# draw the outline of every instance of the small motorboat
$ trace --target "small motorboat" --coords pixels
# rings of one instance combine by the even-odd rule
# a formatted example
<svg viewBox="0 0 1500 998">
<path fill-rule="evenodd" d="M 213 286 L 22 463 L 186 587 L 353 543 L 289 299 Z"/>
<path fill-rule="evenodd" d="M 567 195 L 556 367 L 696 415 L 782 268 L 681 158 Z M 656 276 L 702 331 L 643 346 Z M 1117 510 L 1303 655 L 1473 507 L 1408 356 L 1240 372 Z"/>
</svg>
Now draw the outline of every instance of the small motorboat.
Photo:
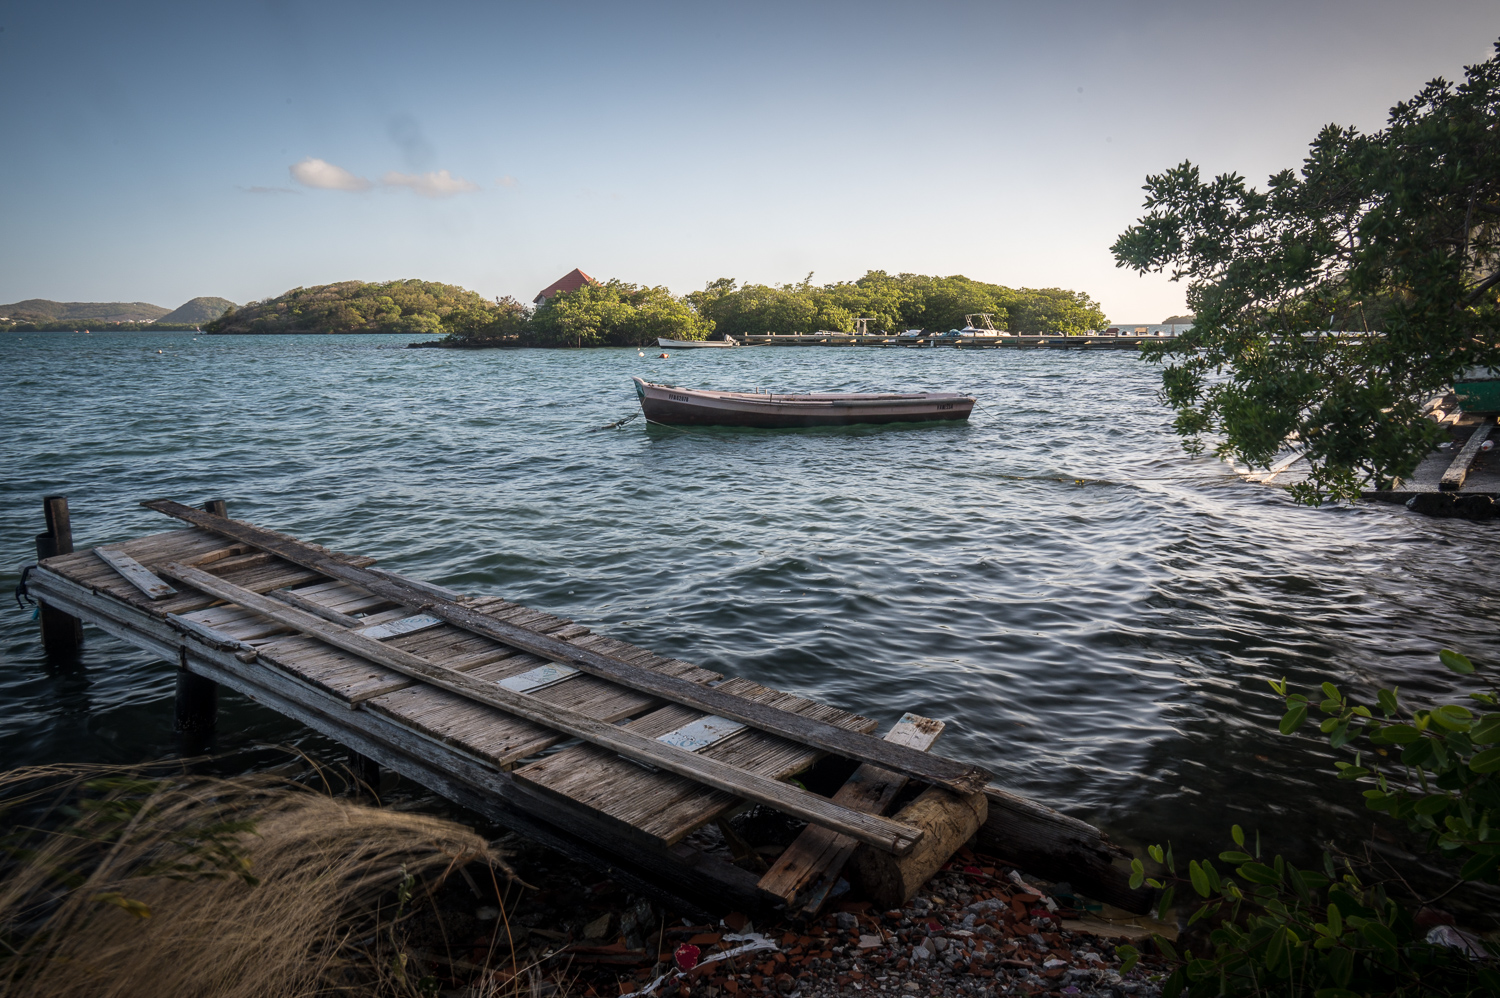
<svg viewBox="0 0 1500 998">
<path fill-rule="evenodd" d="M 761 392 L 745 393 L 696 390 L 651 383 L 637 377 L 632 378 L 647 422 L 671 425 L 710 425 L 772 428 L 967 420 L 976 400 L 960 393 L 832 393 L 796 395 Z"/>
<path fill-rule="evenodd" d="M 682 340 L 658 337 L 658 347 L 667 348 L 689 349 L 702 348 L 728 348 L 737 347 L 741 345 L 738 341 L 726 335 L 724 340 Z"/>
</svg>

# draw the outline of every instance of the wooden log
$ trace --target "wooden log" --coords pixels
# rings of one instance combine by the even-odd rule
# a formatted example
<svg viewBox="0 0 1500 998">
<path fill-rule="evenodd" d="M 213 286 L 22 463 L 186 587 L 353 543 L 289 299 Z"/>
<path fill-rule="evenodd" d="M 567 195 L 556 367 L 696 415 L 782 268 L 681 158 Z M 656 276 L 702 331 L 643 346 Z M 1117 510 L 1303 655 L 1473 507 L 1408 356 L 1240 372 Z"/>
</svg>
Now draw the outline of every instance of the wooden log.
<svg viewBox="0 0 1500 998">
<path fill-rule="evenodd" d="M 760 879 L 758 886 L 800 908 L 804 917 L 815 917 L 826 902 L 846 863 L 859 844 L 855 840 L 817 825 L 808 825 Z M 883 814 L 907 782 L 907 777 L 864 763 L 832 797 L 837 804 L 874 814 Z M 934 743 L 946 725 L 942 722 L 906 713 L 886 735 L 886 739 L 924 750 Z"/>
<path fill-rule="evenodd" d="M 854 880 L 866 896 L 885 909 L 901 907 L 963 846 L 974 836 L 987 817 L 987 799 L 984 791 L 962 797 L 939 787 L 931 787 L 896 814 L 895 820 L 923 829 L 925 833 L 920 842 L 905 856 L 898 857 L 866 848 L 856 849 L 850 862 Z"/>
<path fill-rule="evenodd" d="M 1489 436 L 1494 424 L 1487 419 L 1484 423 L 1476 427 L 1460 452 L 1454 459 L 1440 479 L 1439 487 L 1440 491 L 1457 491 L 1461 489 L 1472 464 L 1480 452 L 1481 446 Z"/>
<path fill-rule="evenodd" d="M 1053 881 L 1066 881 L 1079 893 L 1140 915 L 1152 906 L 1153 892 L 1145 889 L 1132 890 L 1128 885 L 1129 871 L 1124 864 L 1131 855 L 1111 842 L 1097 827 L 991 785 L 986 790 L 989 814 L 978 833 L 978 845 L 988 853 L 1017 865 L 1025 872 Z"/>
<path fill-rule="evenodd" d="M 633 666 L 618 659 L 496 619 L 471 608 L 431 594 L 384 573 L 377 573 L 292 538 L 239 521 L 219 519 L 170 500 L 151 500 L 141 505 L 246 543 L 333 578 L 355 583 L 369 592 L 437 616 L 451 624 L 632 689 L 742 723 L 821 750 L 875 765 L 964 794 L 982 789 L 990 775 L 983 768 L 947 759 L 719 691 L 713 688 Z"/>
<path fill-rule="evenodd" d="M 82 623 L 80 619 L 65 613 L 38 599 L 40 627 L 45 652 L 50 657 L 68 658 L 77 654 L 82 642 Z M 74 550 L 68 505 L 66 496 L 49 496 L 44 498 L 44 510 L 47 532 L 37 535 L 35 542 L 38 562 L 58 555 L 71 554 Z"/>
<path fill-rule="evenodd" d="M 635 732 L 454 671 L 227 582 L 198 569 L 172 563 L 159 571 L 189 586 L 232 603 L 383 666 L 458 695 L 592 743 L 630 758 L 724 791 L 762 803 L 808 821 L 832 827 L 877 848 L 904 856 L 923 836 L 921 829 L 898 822 L 849 810 L 805 790 L 689 752 L 668 746 Z"/>
</svg>

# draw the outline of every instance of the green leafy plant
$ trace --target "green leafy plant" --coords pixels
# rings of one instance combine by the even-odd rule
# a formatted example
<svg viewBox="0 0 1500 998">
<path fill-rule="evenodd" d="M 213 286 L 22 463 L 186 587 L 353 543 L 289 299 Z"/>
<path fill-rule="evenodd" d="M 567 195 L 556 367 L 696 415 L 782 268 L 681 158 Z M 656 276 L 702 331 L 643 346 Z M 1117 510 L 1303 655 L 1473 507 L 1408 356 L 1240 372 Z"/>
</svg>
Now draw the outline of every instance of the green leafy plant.
<svg viewBox="0 0 1500 998">
<path fill-rule="evenodd" d="M 1152 939 L 1169 968 L 1162 997 L 1217 995 L 1312 994 L 1319 998 L 1353 998 L 1364 993 L 1397 996 L 1500 994 L 1500 976 L 1491 960 L 1474 960 L 1465 952 L 1428 943 L 1416 925 L 1409 902 L 1361 876 L 1352 860 L 1324 852 L 1320 869 L 1299 868 L 1279 854 L 1266 861 L 1258 832 L 1251 845 L 1238 824 L 1230 830 L 1234 846 L 1213 859 L 1192 860 L 1181 873 L 1170 845 L 1148 847 L 1149 856 L 1165 873 L 1149 878 L 1143 860 L 1133 860 L 1131 886 L 1159 889 L 1157 917 L 1164 921 L 1180 896 L 1195 906 L 1186 923 L 1208 945 L 1181 951 L 1159 934 Z M 1356 748 L 1353 761 L 1336 761 L 1340 779 L 1365 784 L 1366 807 L 1403 820 L 1445 858 L 1462 862 L 1458 880 L 1495 880 L 1500 861 L 1500 834 L 1493 828 L 1500 817 L 1500 712 L 1489 711 L 1500 704 L 1496 689 L 1467 694 L 1476 709 L 1454 704 L 1405 709 L 1396 689 L 1379 689 L 1375 708 L 1353 702 L 1331 683 L 1322 684 L 1320 702 L 1289 691 L 1285 679 L 1270 684 L 1287 705 L 1278 729 L 1287 736 L 1303 728 L 1314 706 L 1325 716 L 1319 727 L 1334 749 Z M 1480 672 L 1466 656 L 1444 649 L 1439 658 L 1451 671 L 1470 677 Z M 1120 946 L 1123 972 L 1135 967 L 1142 955 L 1132 946 Z"/>
<path fill-rule="evenodd" d="M 1496 882 L 1500 864 L 1500 712 L 1485 709 L 1500 706 L 1500 692 L 1493 688 L 1467 695 L 1480 713 L 1460 704 L 1447 704 L 1427 709 L 1407 709 L 1401 702 L 1398 688 L 1378 690 L 1375 708 L 1351 702 L 1333 683 L 1323 683 L 1317 709 L 1326 716 L 1319 726 L 1335 749 L 1366 741 L 1352 761 L 1336 761 L 1340 779 L 1366 784 L 1366 807 L 1404 821 L 1445 858 L 1462 862 L 1460 878 Z M 1279 729 L 1289 735 L 1305 725 L 1313 702 L 1301 694 L 1289 693 L 1284 679 L 1270 684 L 1288 705 Z M 1454 673 L 1477 676 L 1479 669 L 1463 654 L 1443 649 L 1439 660 Z"/>
</svg>

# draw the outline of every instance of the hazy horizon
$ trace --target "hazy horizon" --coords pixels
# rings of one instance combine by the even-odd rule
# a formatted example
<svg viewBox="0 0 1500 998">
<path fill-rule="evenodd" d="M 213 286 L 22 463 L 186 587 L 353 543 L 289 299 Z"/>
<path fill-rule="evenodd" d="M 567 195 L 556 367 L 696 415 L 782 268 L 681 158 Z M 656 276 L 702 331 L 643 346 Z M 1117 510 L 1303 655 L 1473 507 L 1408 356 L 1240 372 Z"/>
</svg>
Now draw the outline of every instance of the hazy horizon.
<svg viewBox="0 0 1500 998">
<path fill-rule="evenodd" d="M 0 24 L 0 125 L 9 139 L 0 170 L 6 240 L 0 254 L 0 301 L 145 301 L 171 308 L 199 295 L 259 301 L 298 286 L 417 277 L 526 300 L 571 268 L 684 293 L 722 276 L 760 283 L 853 280 L 869 269 L 966 276 L 1016 287 L 1066 287 L 1090 293 L 1112 318 L 1151 323 L 1185 311 L 1184 286 L 1116 269 L 1107 247 L 1140 213 L 1143 178 L 1190 158 L 1208 173 L 1239 172 L 1254 182 L 1299 163 L 1319 127 L 1330 122 L 1378 129 L 1392 104 L 1489 56 L 1500 26 L 1494 3 L 1453 2 L 1422 6 L 1341 1 L 1316 4 L 1083 3 L 1050 7 L 985 3 L 710 6 L 681 4 L 437 5 L 260 3 L 225 9 L 176 4 L 67 3 L 9 11 Z"/>
</svg>

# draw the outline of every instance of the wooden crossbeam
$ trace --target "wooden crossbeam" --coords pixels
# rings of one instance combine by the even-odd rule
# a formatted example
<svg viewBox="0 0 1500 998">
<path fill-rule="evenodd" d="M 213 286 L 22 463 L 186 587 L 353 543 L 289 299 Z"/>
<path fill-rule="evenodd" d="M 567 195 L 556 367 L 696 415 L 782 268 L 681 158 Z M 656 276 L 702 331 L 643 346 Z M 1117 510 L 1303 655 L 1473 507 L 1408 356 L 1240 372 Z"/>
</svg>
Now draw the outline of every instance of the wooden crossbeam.
<svg viewBox="0 0 1500 998">
<path fill-rule="evenodd" d="M 826 901 L 843 867 L 859 844 L 856 840 L 822 826 L 808 825 L 761 878 L 758 884 L 760 888 L 783 898 L 789 905 L 796 904 L 805 917 L 815 917 Z M 835 803 L 871 814 L 883 814 L 908 781 L 904 776 L 866 764 L 859 767 L 832 798 Z M 885 740 L 922 750 L 927 749 L 935 742 L 945 726 L 943 722 L 906 712 L 885 736 Z"/>
<path fill-rule="evenodd" d="M 195 589 L 227 601 L 338 648 L 460 696 L 584 740 L 629 758 L 834 829 L 896 856 L 906 855 L 925 833 L 920 829 L 881 817 L 851 810 L 810 792 L 682 749 L 676 748 L 624 728 L 452 670 L 231 583 L 200 570 L 174 563 L 159 569 L 165 575 Z"/>
<path fill-rule="evenodd" d="M 1454 459 L 1441 478 L 1439 488 L 1443 491 L 1457 491 L 1462 488 L 1471 466 L 1480 452 L 1481 446 L 1489 436 L 1494 424 L 1487 421 L 1475 429 L 1460 452 Z"/>
<path fill-rule="evenodd" d="M 143 506 L 260 549 L 333 578 L 351 582 L 377 595 L 438 617 L 455 626 L 649 695 L 733 720 L 811 747 L 874 765 L 966 795 L 981 791 L 991 776 L 984 768 L 938 756 L 726 693 L 682 679 L 643 669 L 612 657 L 499 620 L 433 593 L 436 587 L 423 587 L 357 566 L 349 559 L 278 533 L 164 499 L 144 502 Z"/>
</svg>

